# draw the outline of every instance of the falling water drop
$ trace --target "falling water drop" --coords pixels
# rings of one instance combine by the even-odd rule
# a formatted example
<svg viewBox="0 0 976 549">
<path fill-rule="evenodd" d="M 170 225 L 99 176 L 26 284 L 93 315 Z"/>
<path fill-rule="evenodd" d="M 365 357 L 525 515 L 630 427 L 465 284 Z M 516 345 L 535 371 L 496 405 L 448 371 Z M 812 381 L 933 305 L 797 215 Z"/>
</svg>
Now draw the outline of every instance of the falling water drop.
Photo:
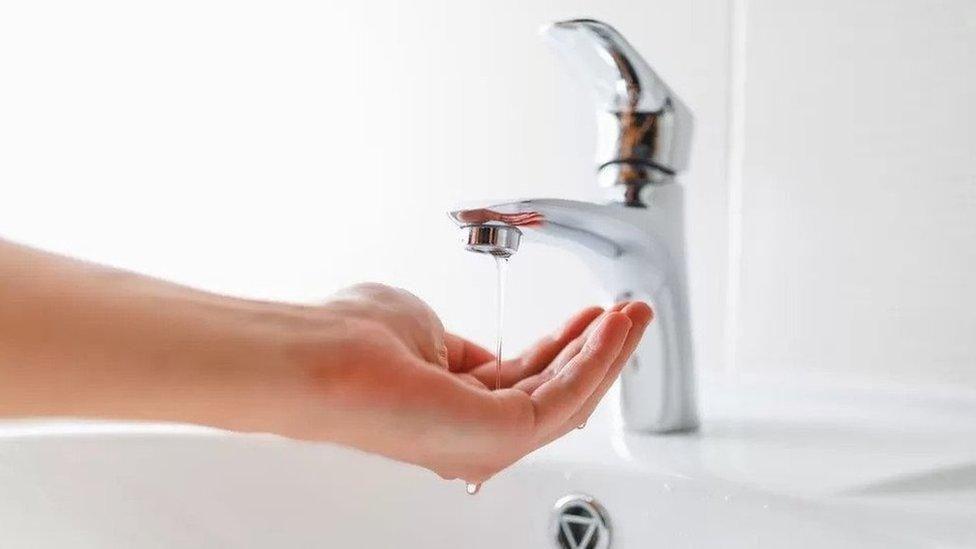
<svg viewBox="0 0 976 549">
<path fill-rule="evenodd" d="M 481 487 L 481 483 L 466 483 L 466 493 L 469 495 L 475 495 L 480 492 Z"/>
</svg>

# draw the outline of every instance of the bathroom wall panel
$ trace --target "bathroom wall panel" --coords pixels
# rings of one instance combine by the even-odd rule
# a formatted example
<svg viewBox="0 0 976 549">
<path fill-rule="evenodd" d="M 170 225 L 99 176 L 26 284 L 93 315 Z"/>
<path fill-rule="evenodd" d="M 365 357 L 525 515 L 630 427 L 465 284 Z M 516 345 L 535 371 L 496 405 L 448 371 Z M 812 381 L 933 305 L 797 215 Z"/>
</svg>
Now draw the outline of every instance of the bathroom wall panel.
<svg viewBox="0 0 976 549">
<path fill-rule="evenodd" d="M 968 0 L 872 2 L 749 0 L 745 4 L 745 105 L 743 134 L 740 284 L 735 334 L 737 369 L 746 372 L 807 370 L 852 377 L 867 381 L 976 385 L 976 186 L 976 4 Z"/>
</svg>

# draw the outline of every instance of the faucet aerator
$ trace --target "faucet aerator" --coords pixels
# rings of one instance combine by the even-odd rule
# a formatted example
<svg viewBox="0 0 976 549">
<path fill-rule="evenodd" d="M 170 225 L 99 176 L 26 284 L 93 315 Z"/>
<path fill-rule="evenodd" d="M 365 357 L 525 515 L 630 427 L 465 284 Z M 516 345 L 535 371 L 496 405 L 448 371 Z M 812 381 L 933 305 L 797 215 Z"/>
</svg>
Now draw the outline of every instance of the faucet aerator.
<svg viewBox="0 0 976 549">
<path fill-rule="evenodd" d="M 517 251 L 521 240 L 522 232 L 517 228 L 512 226 L 492 224 L 484 224 L 482 225 L 469 225 L 462 228 L 467 230 L 466 249 L 473 252 L 487 254 L 497 257 L 509 258 Z"/>
</svg>

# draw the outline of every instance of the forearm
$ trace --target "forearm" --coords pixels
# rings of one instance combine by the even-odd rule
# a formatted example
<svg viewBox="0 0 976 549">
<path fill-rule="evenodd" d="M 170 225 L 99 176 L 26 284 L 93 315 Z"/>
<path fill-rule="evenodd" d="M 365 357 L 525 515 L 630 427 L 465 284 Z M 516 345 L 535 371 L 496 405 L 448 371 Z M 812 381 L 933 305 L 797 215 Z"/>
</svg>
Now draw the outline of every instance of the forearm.
<svg viewBox="0 0 976 549">
<path fill-rule="evenodd" d="M 259 402 L 242 402 L 266 394 L 265 379 L 258 379 L 270 364 L 287 364 L 289 306 L 228 298 L 194 290 L 146 277 L 77 261 L 0 241 L 0 416 L 74 416 L 196 422 L 229 427 L 246 427 L 251 418 L 239 417 L 243 411 L 257 408 Z"/>
</svg>

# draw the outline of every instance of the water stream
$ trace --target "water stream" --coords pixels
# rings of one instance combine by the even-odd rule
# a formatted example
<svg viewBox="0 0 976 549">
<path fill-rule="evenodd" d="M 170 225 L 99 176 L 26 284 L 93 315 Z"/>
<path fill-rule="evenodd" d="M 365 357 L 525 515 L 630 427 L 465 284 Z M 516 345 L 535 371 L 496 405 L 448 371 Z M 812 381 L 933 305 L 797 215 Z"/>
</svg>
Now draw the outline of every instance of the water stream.
<svg viewBox="0 0 976 549">
<path fill-rule="evenodd" d="M 495 357 L 495 371 L 494 390 L 501 389 L 501 365 L 502 361 L 505 294 L 509 256 L 493 255 L 496 267 L 496 289 L 495 298 L 496 320 Z M 466 483 L 466 493 L 470 495 L 475 495 L 480 491 L 481 483 Z"/>
<path fill-rule="evenodd" d="M 508 257 L 500 256 L 494 256 L 496 267 L 496 296 L 495 300 L 496 310 L 496 346 L 495 344 L 496 369 L 495 384 L 494 389 L 497 390 L 501 388 L 501 369 L 503 342 L 505 291 L 507 277 Z"/>
</svg>

